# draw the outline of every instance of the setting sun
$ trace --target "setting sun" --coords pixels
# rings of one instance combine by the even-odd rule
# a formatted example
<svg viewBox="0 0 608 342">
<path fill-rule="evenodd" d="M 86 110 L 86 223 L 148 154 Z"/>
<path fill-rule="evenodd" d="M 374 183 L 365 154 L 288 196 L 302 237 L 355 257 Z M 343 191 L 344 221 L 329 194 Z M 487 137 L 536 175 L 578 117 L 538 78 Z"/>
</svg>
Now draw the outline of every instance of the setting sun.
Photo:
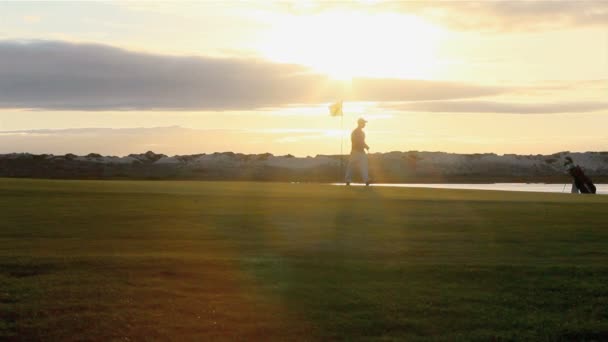
<svg viewBox="0 0 608 342">
<path fill-rule="evenodd" d="M 434 79 L 439 64 L 438 49 L 444 35 L 444 31 L 415 16 L 385 13 L 371 14 L 349 12 L 328 12 L 310 16 L 299 16 L 293 15 L 274 18 L 273 30 L 265 36 L 258 49 L 266 58 L 280 62 L 301 64 L 328 75 L 334 80 L 348 80 L 354 77 L 396 77 L 426 79 Z"/>
</svg>

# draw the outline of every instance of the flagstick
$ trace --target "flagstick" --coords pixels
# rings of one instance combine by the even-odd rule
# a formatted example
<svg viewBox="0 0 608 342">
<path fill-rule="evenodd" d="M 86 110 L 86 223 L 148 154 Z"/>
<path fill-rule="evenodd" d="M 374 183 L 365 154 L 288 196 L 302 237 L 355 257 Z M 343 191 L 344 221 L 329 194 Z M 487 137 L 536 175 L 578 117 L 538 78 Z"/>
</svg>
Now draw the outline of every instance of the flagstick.
<svg viewBox="0 0 608 342">
<path fill-rule="evenodd" d="M 344 114 L 343 111 L 341 117 L 340 134 L 341 140 L 340 159 L 340 175 L 339 177 L 343 177 L 344 173 L 343 168 L 343 127 L 343 120 Z M 339 178 L 340 181 L 341 178 Z"/>
<path fill-rule="evenodd" d="M 338 115 L 341 117 L 340 126 L 340 153 L 339 157 L 340 161 L 340 170 L 339 170 L 341 174 L 339 177 L 341 180 L 343 175 L 344 177 L 343 156 L 343 119 L 344 115 L 342 105 L 343 105 L 343 101 L 339 101 L 329 106 L 330 114 L 331 116 L 335 116 Z"/>
</svg>

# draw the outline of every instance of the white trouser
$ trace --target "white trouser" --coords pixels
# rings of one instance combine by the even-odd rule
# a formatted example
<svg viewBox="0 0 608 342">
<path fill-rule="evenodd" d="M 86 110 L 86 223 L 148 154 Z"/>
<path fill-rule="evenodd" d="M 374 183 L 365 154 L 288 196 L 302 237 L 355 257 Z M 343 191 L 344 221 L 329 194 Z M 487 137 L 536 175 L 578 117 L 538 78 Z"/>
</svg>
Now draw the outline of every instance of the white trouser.
<svg viewBox="0 0 608 342">
<path fill-rule="evenodd" d="M 579 192 L 579 190 L 577 186 L 576 187 L 576 183 L 573 182 L 571 190 L 571 194 L 572 193 L 578 194 Z"/>
<path fill-rule="evenodd" d="M 363 182 L 369 182 L 368 171 L 368 158 L 366 152 L 362 152 L 352 151 L 350 157 L 346 170 L 345 181 L 349 184 L 352 180 L 352 176 L 355 165 L 358 164 Z"/>
</svg>

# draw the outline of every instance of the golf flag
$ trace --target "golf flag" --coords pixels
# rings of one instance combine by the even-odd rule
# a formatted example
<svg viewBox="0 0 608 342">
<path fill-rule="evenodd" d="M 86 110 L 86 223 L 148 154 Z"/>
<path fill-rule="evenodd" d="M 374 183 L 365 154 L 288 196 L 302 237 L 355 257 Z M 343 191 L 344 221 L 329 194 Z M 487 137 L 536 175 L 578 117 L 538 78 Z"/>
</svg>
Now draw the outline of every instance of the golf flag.
<svg viewBox="0 0 608 342">
<path fill-rule="evenodd" d="M 335 103 L 330 105 L 329 107 L 330 115 L 333 116 L 343 116 L 342 106 L 342 102 L 344 101 L 339 101 Z"/>
</svg>

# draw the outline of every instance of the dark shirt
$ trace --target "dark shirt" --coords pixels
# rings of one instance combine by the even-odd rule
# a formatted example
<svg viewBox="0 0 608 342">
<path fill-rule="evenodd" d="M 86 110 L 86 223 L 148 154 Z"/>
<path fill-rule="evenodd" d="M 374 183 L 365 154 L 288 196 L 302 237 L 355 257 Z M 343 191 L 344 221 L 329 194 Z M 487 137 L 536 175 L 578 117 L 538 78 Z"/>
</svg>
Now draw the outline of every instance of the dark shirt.
<svg viewBox="0 0 608 342">
<path fill-rule="evenodd" d="M 580 178 L 585 176 L 584 173 L 581 168 L 577 165 L 575 165 L 568 170 L 571 176 L 572 176 L 575 178 Z"/>
<path fill-rule="evenodd" d="M 364 152 L 364 150 L 367 146 L 365 142 L 365 134 L 361 128 L 357 128 L 353 130 L 351 134 L 352 152 Z"/>
</svg>

